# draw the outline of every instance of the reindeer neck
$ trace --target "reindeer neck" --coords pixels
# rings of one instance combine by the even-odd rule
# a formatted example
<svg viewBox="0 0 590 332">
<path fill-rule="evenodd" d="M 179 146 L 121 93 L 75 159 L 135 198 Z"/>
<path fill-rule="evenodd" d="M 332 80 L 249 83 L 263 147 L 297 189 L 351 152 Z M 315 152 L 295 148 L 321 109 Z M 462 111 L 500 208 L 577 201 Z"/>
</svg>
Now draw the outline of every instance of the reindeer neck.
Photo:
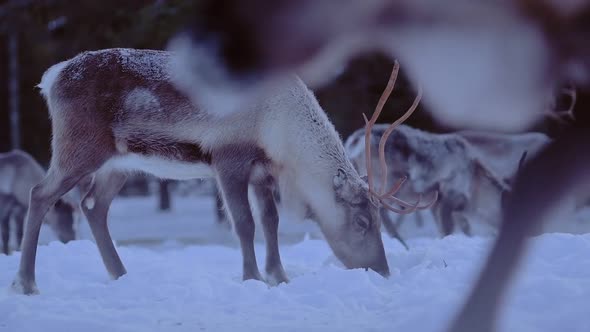
<svg viewBox="0 0 590 332">
<path fill-rule="evenodd" d="M 335 129 L 313 94 L 300 79 L 296 78 L 289 88 L 269 101 L 272 112 L 266 116 L 267 129 L 262 130 L 263 141 L 268 142 L 267 149 L 273 154 L 279 155 L 284 164 L 290 165 L 306 176 L 319 177 L 328 176 L 331 182 L 339 167 L 352 175 L 359 176 L 346 156 L 342 141 Z M 283 142 L 278 144 L 278 140 Z"/>
</svg>

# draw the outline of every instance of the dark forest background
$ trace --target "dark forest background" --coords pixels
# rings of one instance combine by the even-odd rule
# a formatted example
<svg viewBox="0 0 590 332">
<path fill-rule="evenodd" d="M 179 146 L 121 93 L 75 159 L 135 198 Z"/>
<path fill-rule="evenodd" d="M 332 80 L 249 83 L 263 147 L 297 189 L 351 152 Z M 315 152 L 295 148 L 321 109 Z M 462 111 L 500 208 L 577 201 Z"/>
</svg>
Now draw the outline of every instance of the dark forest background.
<svg viewBox="0 0 590 332">
<path fill-rule="evenodd" d="M 21 149 L 27 150 L 46 167 L 50 157 L 50 141 L 51 129 L 47 110 L 42 98 L 34 87 L 40 80 L 43 72 L 51 65 L 70 58 L 83 51 L 115 47 L 165 49 L 168 40 L 198 13 L 199 1 L 173 0 L 82 0 L 74 1 L 56 0 L 20 1 L 0 1 L 0 152 L 12 149 L 10 122 L 10 82 L 16 80 L 18 84 L 19 137 Z M 328 114 L 343 138 L 363 126 L 362 113 L 371 114 L 386 84 L 392 68 L 392 61 L 379 54 L 366 54 L 353 60 L 341 75 L 329 85 L 315 91 L 321 105 Z M 407 109 L 415 96 L 413 89 L 404 78 L 402 64 L 402 75 L 379 121 L 391 122 Z M 436 125 L 422 107 L 406 123 L 427 130 L 438 132 L 447 130 Z M 16 78 L 10 66 L 11 54 L 16 60 Z M 16 49 L 10 50 L 11 41 L 16 41 Z"/>
</svg>

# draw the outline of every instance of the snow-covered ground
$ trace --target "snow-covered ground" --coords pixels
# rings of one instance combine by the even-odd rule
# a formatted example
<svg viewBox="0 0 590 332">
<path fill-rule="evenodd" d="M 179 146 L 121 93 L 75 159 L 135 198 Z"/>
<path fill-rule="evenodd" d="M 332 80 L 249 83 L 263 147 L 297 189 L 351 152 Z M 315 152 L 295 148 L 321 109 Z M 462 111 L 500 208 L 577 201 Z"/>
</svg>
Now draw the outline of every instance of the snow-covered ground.
<svg viewBox="0 0 590 332">
<path fill-rule="evenodd" d="M 257 281 L 241 282 L 241 257 L 235 236 L 214 222 L 214 202 L 210 197 L 192 197 L 175 199 L 172 213 L 156 213 L 155 198 L 116 199 L 110 215 L 111 230 L 129 274 L 115 281 L 109 279 L 85 222 L 80 227 L 81 240 L 64 245 L 55 241 L 38 249 L 37 280 L 41 295 L 29 297 L 13 293 L 9 286 L 16 272 L 19 254 L 0 256 L 0 331 L 36 332 L 71 331 L 301 331 L 442 331 L 469 290 L 473 279 L 492 241 L 491 237 L 467 237 L 459 235 L 438 239 L 430 220 L 426 218 L 427 227 L 416 231 L 414 222 L 408 218 L 401 230 L 411 247 L 409 251 L 385 235 L 384 242 L 392 275 L 388 280 L 371 271 L 342 269 L 313 223 L 287 220 L 281 222 L 281 252 L 290 283 L 272 287 Z M 544 234 L 534 238 L 529 257 L 509 295 L 500 325 L 502 331 L 590 331 L 590 234 Z M 568 230 L 581 233 L 590 226 L 590 213 L 586 210 L 564 223 Z M 264 244 L 257 240 L 257 254 L 262 269 L 264 260 Z M 52 239 L 51 231 L 43 227 L 42 239 L 45 244 Z"/>
</svg>

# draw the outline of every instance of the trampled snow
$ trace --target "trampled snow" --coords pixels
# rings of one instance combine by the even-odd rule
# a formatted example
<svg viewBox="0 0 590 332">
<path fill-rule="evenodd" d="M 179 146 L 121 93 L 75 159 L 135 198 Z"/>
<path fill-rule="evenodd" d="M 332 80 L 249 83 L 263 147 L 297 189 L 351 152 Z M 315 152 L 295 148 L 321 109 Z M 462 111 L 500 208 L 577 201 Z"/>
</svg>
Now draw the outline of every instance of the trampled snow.
<svg viewBox="0 0 590 332">
<path fill-rule="evenodd" d="M 111 227 L 128 274 L 116 281 L 110 280 L 85 224 L 81 228 L 82 239 L 65 245 L 55 242 L 40 246 L 37 261 L 37 281 L 41 294 L 36 296 L 16 295 L 9 287 L 18 267 L 19 253 L 0 257 L 0 331 L 38 332 L 71 331 L 313 331 L 442 331 L 466 295 L 492 241 L 491 237 L 465 237 L 460 234 L 437 240 L 427 228 L 418 236 L 411 237 L 414 221 L 406 219 L 403 226 L 411 249 L 407 252 L 400 244 L 384 235 L 384 243 L 392 274 L 388 280 L 371 271 L 342 269 L 312 222 L 283 221 L 281 225 L 281 255 L 291 283 L 272 287 L 258 281 L 241 282 L 241 256 L 235 237 L 213 221 L 213 199 L 192 197 L 173 200 L 174 211 L 167 213 L 155 213 L 155 199 L 119 199 L 112 205 Z M 590 297 L 590 234 L 546 234 L 533 238 L 529 256 L 509 294 L 500 324 L 501 331 L 590 331 L 588 304 Z M 590 214 L 584 213 L 567 223 L 588 226 Z M 264 263 L 264 243 L 258 240 L 256 248 L 261 271 Z M 43 242 L 51 240 L 50 230 L 43 229 Z"/>
</svg>

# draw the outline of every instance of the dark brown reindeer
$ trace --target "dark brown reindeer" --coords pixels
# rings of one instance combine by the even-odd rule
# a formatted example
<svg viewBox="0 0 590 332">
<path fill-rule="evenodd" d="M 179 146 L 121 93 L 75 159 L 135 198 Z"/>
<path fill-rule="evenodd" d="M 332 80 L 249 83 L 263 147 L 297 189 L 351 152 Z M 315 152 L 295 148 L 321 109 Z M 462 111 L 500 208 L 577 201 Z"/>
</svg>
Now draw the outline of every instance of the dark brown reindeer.
<svg viewBox="0 0 590 332">
<path fill-rule="evenodd" d="M 586 0 L 496 0 L 482 1 L 454 0 L 443 2 L 426 0 L 322 1 L 254 0 L 246 2 L 231 0 L 206 1 L 189 33 L 189 42 L 176 44 L 174 48 L 185 53 L 186 70 L 194 77 L 192 88 L 185 84 L 188 92 L 197 96 L 206 86 L 219 94 L 233 95 L 239 100 L 252 98 L 260 92 L 256 87 L 296 68 L 308 82 L 323 82 L 330 79 L 331 67 L 341 65 L 353 56 L 368 50 L 381 50 L 401 59 L 410 78 L 423 84 L 426 102 L 438 119 L 447 124 L 508 131 L 523 130 L 542 116 L 550 90 L 562 81 L 569 81 L 586 90 L 590 76 L 590 47 L 586 41 L 590 38 L 590 3 Z M 584 127 L 588 122 L 588 109 L 583 109 L 576 117 L 576 123 L 523 166 L 506 201 L 500 233 L 490 256 L 468 300 L 450 328 L 454 332 L 492 331 L 506 290 L 524 253 L 526 236 L 550 213 L 562 195 L 579 193 L 589 175 L 590 154 L 584 153 L 590 134 Z M 210 58 L 206 66 L 198 65 L 207 54 Z"/>
<path fill-rule="evenodd" d="M 70 60 L 55 65 L 46 71 L 39 86 L 48 106 L 52 122 L 52 157 L 47 176 L 32 189 L 18 273 L 13 285 L 14 290 L 30 295 L 38 291 L 35 282 L 35 260 L 40 223 L 50 206 L 78 183 L 92 177 L 92 181 L 81 203 L 106 268 L 114 279 L 127 273 L 113 244 L 107 225 L 107 214 L 112 200 L 124 183 L 128 170 L 140 170 L 162 178 L 183 179 L 215 177 L 241 244 L 243 263 L 243 279 L 263 279 L 258 269 L 253 244 L 254 224 L 248 199 L 248 187 L 252 186 L 257 197 L 266 241 L 266 273 L 271 284 L 288 281 L 280 259 L 277 234 L 278 217 L 272 192 L 273 183 L 277 181 L 282 199 L 293 209 L 310 207 L 333 252 L 347 268 L 370 268 L 385 276 L 390 274 L 381 238 L 379 208 L 386 200 L 396 200 L 395 204 L 406 207 L 405 214 L 421 207 L 418 202 L 411 204 L 394 198 L 395 191 L 378 196 L 357 173 L 347 158 L 340 138 L 310 90 L 297 77 L 291 76 L 282 86 L 271 89 L 266 97 L 254 103 L 242 105 L 244 112 L 223 117 L 210 113 L 207 108 L 198 108 L 173 85 L 171 68 L 176 58 L 171 52 L 124 49 L 110 49 L 83 53 Z"/>
</svg>

